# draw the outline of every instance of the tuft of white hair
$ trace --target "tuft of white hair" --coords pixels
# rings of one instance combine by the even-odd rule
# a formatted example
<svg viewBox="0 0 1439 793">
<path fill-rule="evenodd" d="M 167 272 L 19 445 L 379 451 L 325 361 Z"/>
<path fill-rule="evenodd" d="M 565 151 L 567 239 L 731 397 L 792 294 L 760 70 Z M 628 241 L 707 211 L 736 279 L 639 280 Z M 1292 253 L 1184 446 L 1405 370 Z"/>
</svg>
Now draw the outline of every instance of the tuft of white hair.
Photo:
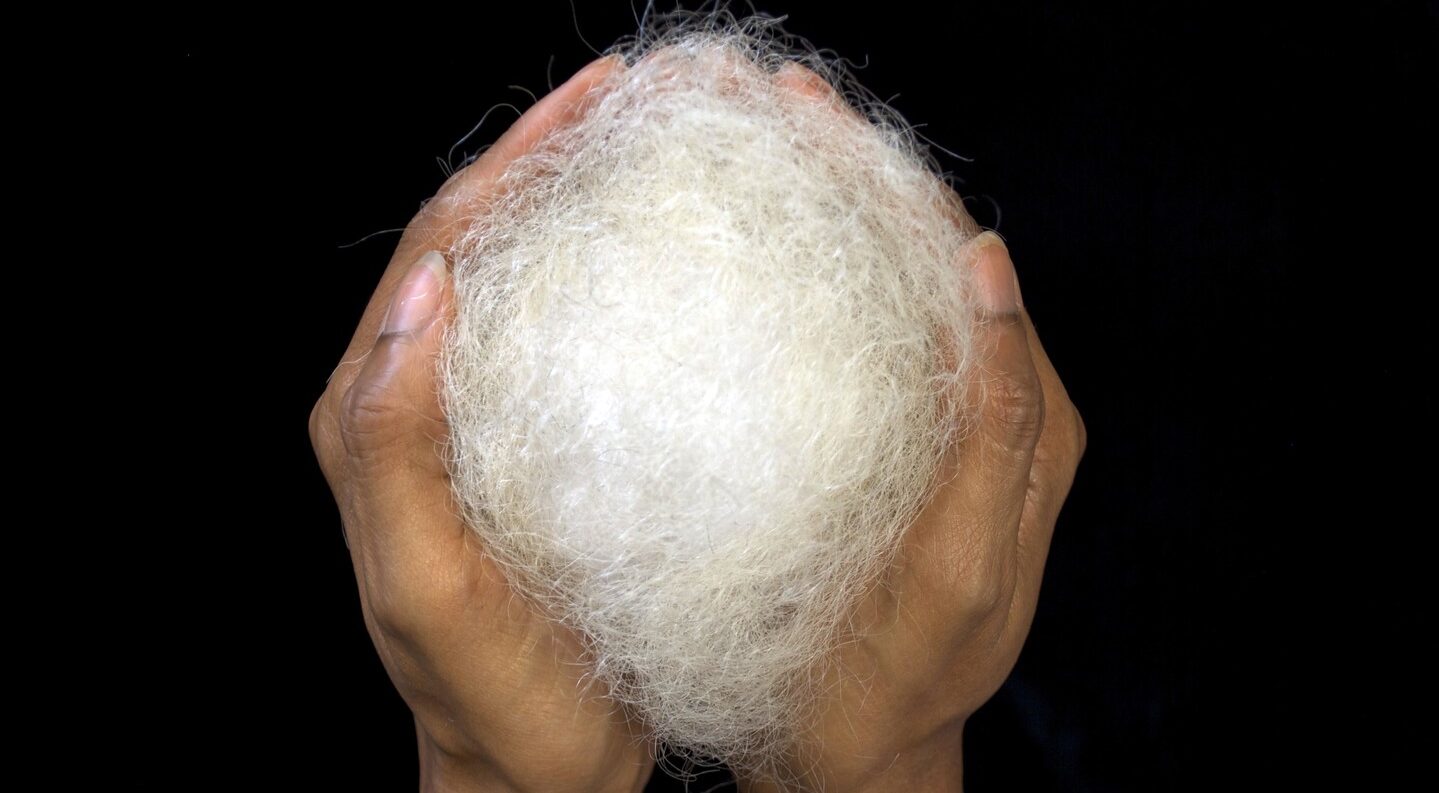
<svg viewBox="0 0 1439 793">
<path fill-rule="evenodd" d="M 783 34 L 773 19 L 708 15 L 670 17 L 652 31 L 617 47 L 629 64 L 595 88 L 582 120 L 551 135 L 506 170 L 497 195 L 450 250 L 457 308 L 441 357 L 442 399 L 451 430 L 449 460 L 456 501 L 515 589 L 583 636 L 594 677 L 671 747 L 748 769 L 771 766 L 791 747 L 816 696 L 814 681 L 857 599 L 891 561 L 904 531 L 931 494 L 942 457 L 964 423 L 962 385 L 972 358 L 973 282 L 959 254 L 970 233 L 956 222 L 958 201 L 906 124 L 852 81 L 841 65 Z M 806 98 L 776 81 L 775 70 L 791 61 L 807 66 L 840 91 L 829 99 Z"/>
</svg>

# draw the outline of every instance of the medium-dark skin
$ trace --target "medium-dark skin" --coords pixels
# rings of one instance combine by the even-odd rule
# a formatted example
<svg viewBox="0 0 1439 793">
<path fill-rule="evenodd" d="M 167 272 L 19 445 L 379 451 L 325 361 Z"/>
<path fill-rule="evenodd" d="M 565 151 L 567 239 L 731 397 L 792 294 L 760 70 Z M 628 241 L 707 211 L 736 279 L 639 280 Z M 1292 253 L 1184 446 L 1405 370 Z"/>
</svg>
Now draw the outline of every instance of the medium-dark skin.
<svg viewBox="0 0 1439 793">
<path fill-rule="evenodd" d="M 440 450 L 448 429 L 437 398 L 435 360 L 442 331 L 452 311 L 448 275 L 440 255 L 494 192 L 499 173 L 544 136 L 584 114 L 586 91 L 624 63 L 608 57 L 591 64 L 524 114 L 478 161 L 455 175 L 409 224 L 347 350 L 310 417 L 311 442 L 340 509 L 357 579 L 365 623 L 391 678 L 415 715 L 423 791 L 605 792 L 642 790 L 653 770 L 652 745 L 622 708 L 585 686 L 579 639 L 520 600 L 457 514 Z M 1033 618 L 1051 535 L 1085 446 L 1085 428 L 1025 313 L 1008 251 L 995 234 L 977 236 L 956 266 L 976 267 L 985 306 L 973 395 L 978 427 L 949 455 L 945 484 L 909 531 L 887 580 L 860 603 L 853 621 L 861 637 L 838 650 L 827 696 L 805 735 L 795 736 L 799 759 L 784 774 L 828 791 L 960 791 L 963 724 L 997 689 L 1014 665 Z M 832 101 L 824 81 L 798 68 L 786 68 L 774 78 L 796 91 L 796 101 Z M 741 779 L 742 791 L 776 790 L 772 779 Z M 956 222 L 974 230 L 973 219 L 958 215 Z"/>
</svg>

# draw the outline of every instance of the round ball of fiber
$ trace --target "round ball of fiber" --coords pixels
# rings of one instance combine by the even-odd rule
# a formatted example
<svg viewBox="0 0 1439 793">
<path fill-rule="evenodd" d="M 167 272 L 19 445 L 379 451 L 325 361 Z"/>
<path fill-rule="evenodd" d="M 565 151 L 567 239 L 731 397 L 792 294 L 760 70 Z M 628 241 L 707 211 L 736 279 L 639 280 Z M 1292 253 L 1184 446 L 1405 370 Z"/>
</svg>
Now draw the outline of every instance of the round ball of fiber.
<svg viewBox="0 0 1439 793">
<path fill-rule="evenodd" d="M 670 746 L 744 767 L 764 766 L 785 750 L 816 695 L 809 683 L 838 637 L 847 611 L 891 559 L 903 532 L 931 494 L 940 462 L 963 422 L 961 386 L 972 357 L 973 280 L 958 256 L 970 233 L 958 224 L 957 199 L 902 122 L 879 103 L 843 99 L 865 96 L 836 65 L 786 39 L 771 20 L 707 17 L 676 20 L 620 48 L 629 64 L 596 87 L 583 119 L 552 134 L 507 170 L 498 195 L 453 246 L 456 316 L 447 333 L 441 364 L 453 486 L 466 518 L 519 591 L 583 636 L 596 679 Z M 790 61 L 813 69 L 841 91 L 829 98 L 798 93 L 774 74 Z"/>
</svg>

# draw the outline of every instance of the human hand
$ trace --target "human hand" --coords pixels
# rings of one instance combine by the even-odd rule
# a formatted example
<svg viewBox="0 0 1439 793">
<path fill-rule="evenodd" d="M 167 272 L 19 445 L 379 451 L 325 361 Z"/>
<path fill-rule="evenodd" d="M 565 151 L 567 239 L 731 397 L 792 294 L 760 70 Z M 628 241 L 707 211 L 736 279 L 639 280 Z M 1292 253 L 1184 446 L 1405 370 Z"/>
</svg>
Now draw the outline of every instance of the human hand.
<svg viewBox="0 0 1439 793">
<path fill-rule="evenodd" d="M 421 761 L 422 789 L 454 791 L 637 791 L 652 773 L 651 747 L 620 707 L 600 695 L 584 693 L 580 645 L 574 635 L 545 618 L 513 593 L 493 561 L 485 555 L 455 507 L 439 448 L 448 430 L 437 398 L 435 358 L 450 306 L 447 269 L 440 254 L 491 192 L 505 167 L 553 129 L 580 116 L 586 91 L 623 62 L 609 57 L 588 66 L 525 113 L 483 157 L 451 179 L 409 224 L 342 360 L 310 416 L 310 438 L 339 507 L 357 579 L 365 623 L 389 675 L 414 714 Z"/>
<path fill-rule="evenodd" d="M 908 532 L 888 577 L 862 600 L 851 621 L 857 636 L 838 650 L 823 685 L 827 692 L 808 734 L 796 737 L 797 757 L 786 773 L 826 791 L 959 791 L 962 783 L 962 731 L 967 718 L 994 694 L 1014 666 L 1033 619 L 1052 531 L 1086 445 L 1086 430 L 1022 306 L 1018 284 L 1006 246 L 989 231 L 970 242 L 963 266 L 975 266 L 985 307 L 979 349 L 989 354 L 976 368 L 972 394 L 978 417 L 976 429 L 950 453 L 941 473 L 941 487 Z M 774 779 L 754 779 L 741 782 L 744 791 L 779 790 Z"/>
</svg>

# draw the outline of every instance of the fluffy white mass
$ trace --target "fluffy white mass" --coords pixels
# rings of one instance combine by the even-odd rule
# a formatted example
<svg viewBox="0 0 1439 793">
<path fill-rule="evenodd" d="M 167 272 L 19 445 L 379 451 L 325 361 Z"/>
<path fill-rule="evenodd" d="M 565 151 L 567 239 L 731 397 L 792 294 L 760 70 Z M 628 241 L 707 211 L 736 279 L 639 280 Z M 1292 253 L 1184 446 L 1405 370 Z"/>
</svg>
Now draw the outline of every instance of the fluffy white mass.
<svg viewBox="0 0 1439 793">
<path fill-rule="evenodd" d="M 453 485 L 466 518 L 521 592 L 584 637 L 596 679 L 673 747 L 747 767 L 761 766 L 784 752 L 817 694 L 810 684 L 841 634 L 847 611 L 892 558 L 902 533 L 932 492 L 941 458 L 963 421 L 961 386 L 971 359 L 972 275 L 958 255 L 969 234 L 956 224 L 957 201 L 905 127 L 882 106 L 806 97 L 775 79 L 777 67 L 798 60 L 855 95 L 836 67 L 809 50 L 792 50 L 773 26 L 752 21 L 722 26 L 681 25 L 625 49 L 629 64 L 597 87 L 582 122 L 558 131 L 506 171 L 503 193 L 454 244 L 455 317 L 446 337 L 441 366 Z"/>
</svg>

